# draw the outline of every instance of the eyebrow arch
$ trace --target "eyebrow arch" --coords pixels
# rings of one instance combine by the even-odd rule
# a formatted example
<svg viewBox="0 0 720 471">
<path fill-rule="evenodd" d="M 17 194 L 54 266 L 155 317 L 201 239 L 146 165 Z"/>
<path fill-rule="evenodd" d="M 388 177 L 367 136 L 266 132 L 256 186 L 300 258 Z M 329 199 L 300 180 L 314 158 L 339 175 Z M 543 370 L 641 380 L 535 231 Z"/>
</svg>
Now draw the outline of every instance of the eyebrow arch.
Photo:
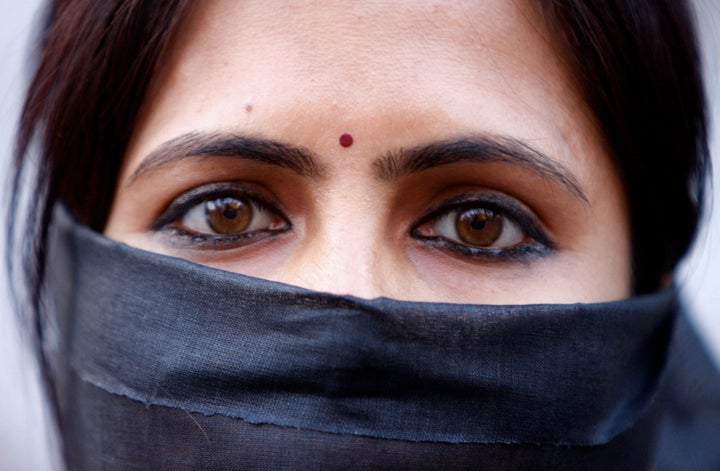
<svg viewBox="0 0 720 471">
<path fill-rule="evenodd" d="M 128 185 L 134 183 L 141 175 L 169 164 L 189 158 L 230 157 L 254 161 L 287 168 L 302 176 L 316 178 L 322 175 L 323 171 L 316 155 L 306 148 L 293 146 L 272 140 L 243 136 L 230 133 L 212 133 L 190 132 L 171 139 L 163 143 L 146 156 L 130 177 Z"/>
<path fill-rule="evenodd" d="M 384 180 L 391 180 L 440 166 L 463 162 L 494 163 L 508 163 L 524 168 L 560 184 L 588 206 L 590 202 L 573 175 L 568 169 L 539 150 L 520 140 L 511 137 L 503 136 L 480 135 L 461 139 L 437 142 L 412 148 L 389 152 L 374 162 L 375 177 Z"/>
</svg>

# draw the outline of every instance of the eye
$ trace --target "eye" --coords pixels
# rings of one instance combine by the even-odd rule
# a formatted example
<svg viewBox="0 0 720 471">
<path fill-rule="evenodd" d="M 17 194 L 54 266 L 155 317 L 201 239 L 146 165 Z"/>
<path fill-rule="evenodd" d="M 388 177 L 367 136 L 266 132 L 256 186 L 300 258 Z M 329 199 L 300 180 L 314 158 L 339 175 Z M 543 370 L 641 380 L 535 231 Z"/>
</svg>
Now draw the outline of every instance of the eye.
<svg viewBox="0 0 720 471">
<path fill-rule="evenodd" d="M 493 248 L 507 248 L 515 246 L 523 242 L 526 236 L 516 223 L 507 217 L 492 210 L 478 207 L 459 209 L 448 212 L 427 226 L 425 236 L 430 237 L 435 235 L 474 247 Z"/>
<path fill-rule="evenodd" d="M 168 233 L 177 241 L 191 243 L 202 249 L 210 244 L 211 248 L 217 248 L 241 246 L 289 229 L 290 225 L 288 219 L 261 198 L 233 185 L 229 188 L 216 185 L 210 185 L 191 190 L 177 198 L 153 226 L 156 231 Z"/>
<path fill-rule="evenodd" d="M 537 218 L 521 205 L 510 201 L 498 195 L 485 195 L 481 200 L 468 201 L 466 196 L 455 198 L 428 214 L 412 231 L 412 236 L 440 249 L 449 250 L 457 254 L 472 257 L 484 257 L 488 259 L 514 258 L 545 254 L 556 247 L 544 233 Z"/>
<path fill-rule="evenodd" d="M 187 230 L 201 234 L 216 235 L 231 235 L 272 228 L 274 215 L 264 208 L 246 199 L 232 196 L 226 196 L 207 200 L 193 206 L 179 221 L 179 225 Z"/>
</svg>

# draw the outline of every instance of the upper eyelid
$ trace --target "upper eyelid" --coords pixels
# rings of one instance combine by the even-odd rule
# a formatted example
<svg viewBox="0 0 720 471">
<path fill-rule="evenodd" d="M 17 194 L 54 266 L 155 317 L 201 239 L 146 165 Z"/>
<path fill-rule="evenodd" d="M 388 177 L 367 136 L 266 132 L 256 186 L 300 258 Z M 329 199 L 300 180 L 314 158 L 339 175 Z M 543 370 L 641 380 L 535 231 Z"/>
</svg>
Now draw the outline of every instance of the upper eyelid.
<svg viewBox="0 0 720 471">
<path fill-rule="evenodd" d="M 522 209 L 519 204 L 515 204 L 510 197 L 502 196 L 495 193 L 481 192 L 483 193 L 473 192 L 460 194 L 436 203 L 420 217 L 418 224 L 456 208 L 460 208 L 466 205 L 480 204 L 484 204 L 492 206 L 504 212 L 511 212 L 511 215 L 523 216 L 527 216 L 538 219 L 531 210 Z"/>
<path fill-rule="evenodd" d="M 239 195 L 249 200 L 254 204 L 262 208 L 276 213 L 288 221 L 291 221 L 284 211 L 274 202 L 246 186 L 236 182 L 219 182 L 199 186 L 186 191 L 175 198 L 171 202 L 163 211 L 159 217 L 150 225 L 149 230 L 155 231 L 159 230 L 177 220 L 182 210 L 186 211 L 195 205 L 211 198 L 225 196 L 229 193 L 235 192 Z"/>
<path fill-rule="evenodd" d="M 555 242 L 547 235 L 547 231 L 541 221 L 533 211 L 516 202 L 510 197 L 492 193 L 464 193 L 459 195 L 446 199 L 435 205 L 422 216 L 411 228 L 411 233 L 415 233 L 419 227 L 452 211 L 466 206 L 479 205 L 483 204 L 493 206 L 490 209 L 504 213 L 519 225 L 530 237 L 551 249 L 557 249 Z"/>
</svg>

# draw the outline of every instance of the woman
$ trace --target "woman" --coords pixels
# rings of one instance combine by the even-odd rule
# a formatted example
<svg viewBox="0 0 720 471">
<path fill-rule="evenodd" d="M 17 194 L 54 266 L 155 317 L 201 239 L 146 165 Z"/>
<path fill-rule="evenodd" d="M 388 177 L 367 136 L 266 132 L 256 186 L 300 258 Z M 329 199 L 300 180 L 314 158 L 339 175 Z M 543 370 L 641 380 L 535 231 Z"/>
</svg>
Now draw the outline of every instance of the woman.
<svg viewBox="0 0 720 471">
<path fill-rule="evenodd" d="M 690 18 L 683 2 L 514 2 L 325 4 L 217 1 L 209 2 L 55 2 L 43 39 L 43 51 L 23 115 L 15 194 L 19 197 L 29 143 L 36 137 L 42 157 L 28 225 L 28 280 L 41 352 L 69 466 L 76 469 L 303 468 L 627 468 L 714 469 L 717 465 L 717 404 L 701 399 L 717 389 L 717 377 L 678 315 L 671 271 L 694 237 L 701 201 L 707 151 L 703 96 Z M 683 362 L 689 358 L 704 387 L 689 390 Z"/>
</svg>

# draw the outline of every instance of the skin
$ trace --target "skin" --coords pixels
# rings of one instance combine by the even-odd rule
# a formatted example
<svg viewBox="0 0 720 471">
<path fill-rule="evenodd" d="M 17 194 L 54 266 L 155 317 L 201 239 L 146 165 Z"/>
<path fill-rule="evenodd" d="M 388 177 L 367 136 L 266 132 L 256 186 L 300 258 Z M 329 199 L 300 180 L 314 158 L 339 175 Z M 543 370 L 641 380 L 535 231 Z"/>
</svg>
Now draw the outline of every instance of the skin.
<svg viewBox="0 0 720 471">
<path fill-rule="evenodd" d="M 630 235 L 624 187 L 591 114 L 574 87 L 572 72 L 565 66 L 552 36 L 529 3 L 500 0 L 473 2 L 416 1 L 412 2 L 291 2 L 209 0 L 196 3 L 152 84 L 127 152 L 105 235 L 127 244 L 222 269 L 319 290 L 368 298 L 383 296 L 407 300 L 494 304 L 597 302 L 624 298 L 631 294 Z M 430 210 L 461 194 L 482 198 L 489 195 L 512 202 L 530 214 L 552 247 L 540 253 L 471 257 L 421 239 L 412 229 L 438 230 L 434 221 L 418 224 Z M 290 229 L 257 238 L 245 246 L 199 244 L 154 225 L 174 200 L 193 188 L 215 182 L 237 182 L 260 194 L 282 213 Z M 378 178 L 378 162 L 383 156 L 434 143 L 488 137 L 518 140 L 543 153 L 566 178 L 563 182 L 526 165 L 509 162 L 462 161 L 391 178 Z M 305 149 L 317 159 L 317 173 L 303 177 L 291 169 L 232 157 L 191 157 L 150 167 L 142 162 L 164 144 L 187 133 L 227 134 L 269 140 Z M 354 136 L 352 147 L 342 147 L 337 139 L 345 132 Z M 180 219 L 166 225 L 188 229 Z M 525 235 L 520 247 L 536 241 Z"/>
</svg>

